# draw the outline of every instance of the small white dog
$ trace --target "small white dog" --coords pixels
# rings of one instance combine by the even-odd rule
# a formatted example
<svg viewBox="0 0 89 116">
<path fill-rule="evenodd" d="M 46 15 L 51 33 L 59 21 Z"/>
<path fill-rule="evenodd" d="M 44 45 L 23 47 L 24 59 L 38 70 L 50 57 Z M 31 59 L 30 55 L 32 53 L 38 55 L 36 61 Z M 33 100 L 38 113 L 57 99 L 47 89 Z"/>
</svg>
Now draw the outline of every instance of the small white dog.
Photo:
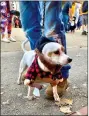
<svg viewBox="0 0 89 116">
<path fill-rule="evenodd" d="M 63 66 L 71 62 L 72 60 L 69 56 L 65 54 L 64 49 L 64 47 L 60 44 L 56 42 L 48 42 L 48 43 L 46 42 L 45 44 L 43 43 L 44 44 L 41 49 L 42 49 L 42 54 L 45 55 L 46 58 L 51 60 L 52 61 L 56 64 L 61 64 L 59 65 Z M 19 76 L 17 82 L 19 85 L 21 82 L 21 77 L 24 70 L 26 70 L 26 68 L 31 67 L 31 66 L 34 61 L 36 54 L 35 50 L 27 51 L 24 49 L 24 45 L 26 44 L 28 40 L 25 40 L 22 44 L 22 48 L 25 53 L 24 54 L 20 63 L 19 72 Z M 53 92 L 54 100 L 56 101 L 60 101 L 59 94 L 58 96 L 57 90 L 57 86 L 58 82 L 59 82 L 63 81 L 63 77 L 62 79 L 58 79 L 54 80 L 51 78 L 46 77 L 41 79 L 43 80 L 41 81 L 48 83 L 50 83 L 51 84 L 53 88 Z M 30 79 L 25 79 L 24 82 L 25 85 L 28 85 L 28 91 L 27 98 L 32 99 L 34 98 L 33 93 L 34 87 L 33 87 L 30 85 L 31 81 Z M 50 74 L 51 74 L 50 70 L 43 64 L 38 55 L 37 61 L 39 66 L 42 71 L 46 72 L 50 72 Z M 46 37 L 45 39 L 47 39 Z"/>
</svg>

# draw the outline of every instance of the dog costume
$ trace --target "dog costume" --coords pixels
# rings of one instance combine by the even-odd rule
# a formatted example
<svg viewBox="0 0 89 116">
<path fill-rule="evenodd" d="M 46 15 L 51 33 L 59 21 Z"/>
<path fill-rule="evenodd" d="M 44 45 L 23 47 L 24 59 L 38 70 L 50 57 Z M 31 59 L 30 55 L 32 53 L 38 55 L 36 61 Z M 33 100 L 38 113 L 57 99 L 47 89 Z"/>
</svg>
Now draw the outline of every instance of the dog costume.
<svg viewBox="0 0 89 116">
<path fill-rule="evenodd" d="M 28 69 L 27 74 L 26 72 L 25 78 L 33 81 L 34 80 L 35 80 L 37 76 L 41 78 L 48 77 L 53 79 L 53 80 L 57 79 L 61 79 L 62 77 L 66 78 L 68 75 L 64 75 L 63 77 L 63 74 L 62 75 L 64 69 L 66 71 L 65 69 L 70 69 L 71 68 L 70 65 L 64 66 L 65 67 L 61 70 L 60 71 L 61 67 L 60 65 L 54 65 L 54 66 L 53 65 L 54 64 L 49 64 L 49 63 L 51 61 L 47 62 L 47 59 L 45 62 L 41 60 L 44 59 L 44 55 L 41 59 L 41 57 L 39 57 L 43 64 L 49 69 L 51 66 L 51 69 L 49 70 L 52 70 L 54 68 L 55 72 L 54 70 L 55 73 L 51 74 L 50 72 L 45 72 L 41 70 L 38 64 L 38 63 L 37 59 L 39 55 L 38 56 L 36 53 L 35 58 L 32 64 Z M 41 38 L 38 42 L 36 48 L 40 51 L 38 52 L 42 52 L 42 47 L 43 49 L 44 45 L 50 42 L 57 42 L 55 40 L 51 40 L 45 37 L 41 37 Z M 48 64 L 50 65 L 49 67 Z M 53 66 L 54 67 L 52 68 L 52 66 Z"/>
<path fill-rule="evenodd" d="M 61 71 L 60 73 L 60 69 L 58 66 L 57 68 L 59 68 L 59 71 L 57 74 L 52 74 L 49 72 L 45 72 L 39 67 L 37 59 L 38 57 L 36 53 L 35 58 L 32 64 L 29 68 L 25 76 L 25 78 L 33 81 L 34 80 L 35 80 L 37 76 L 41 78 L 45 78 L 48 77 L 54 79 L 52 80 L 61 79 L 62 78 Z M 58 69 L 57 69 L 57 70 L 58 70 Z"/>
</svg>

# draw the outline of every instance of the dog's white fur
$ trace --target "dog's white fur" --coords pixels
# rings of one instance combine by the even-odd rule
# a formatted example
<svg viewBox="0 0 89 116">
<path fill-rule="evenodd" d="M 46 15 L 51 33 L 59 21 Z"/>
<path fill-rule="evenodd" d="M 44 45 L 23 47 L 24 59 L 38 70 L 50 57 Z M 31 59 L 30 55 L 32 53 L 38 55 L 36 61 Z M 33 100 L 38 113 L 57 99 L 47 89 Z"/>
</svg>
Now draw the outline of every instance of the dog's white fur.
<svg viewBox="0 0 89 116">
<path fill-rule="evenodd" d="M 60 43 L 53 42 L 49 42 L 51 43 L 48 43 L 43 47 L 42 52 L 45 56 L 53 61 L 57 64 L 59 64 L 64 65 L 68 63 L 68 58 L 70 57 L 63 52 L 61 48 L 62 48 L 62 45 L 58 44 Z M 27 52 L 24 48 L 24 44 L 28 43 L 27 42 L 27 40 L 25 40 L 22 44 L 22 48 L 25 53 L 24 54 L 22 59 L 20 63 L 19 72 L 19 76 L 17 82 L 19 85 L 21 82 L 21 77 L 23 72 L 26 68 L 31 66 L 33 61 L 34 61 L 35 55 L 36 54 L 34 50 L 28 51 Z M 56 101 L 60 101 L 59 94 L 58 96 L 57 89 L 57 85 L 55 86 L 53 86 L 53 94 L 54 98 Z M 38 64 L 41 69 L 46 72 L 49 72 L 48 68 L 44 66 L 44 65 L 40 60 L 38 56 Z M 32 99 L 33 91 L 34 89 L 32 87 L 28 86 L 28 91 L 27 98 Z M 25 78 L 24 84 L 27 85 L 30 83 L 30 80 L 26 79 Z M 60 52 L 60 54 L 56 54 L 53 52 L 57 51 L 58 49 Z M 51 56 L 49 56 L 49 53 L 51 53 Z"/>
</svg>

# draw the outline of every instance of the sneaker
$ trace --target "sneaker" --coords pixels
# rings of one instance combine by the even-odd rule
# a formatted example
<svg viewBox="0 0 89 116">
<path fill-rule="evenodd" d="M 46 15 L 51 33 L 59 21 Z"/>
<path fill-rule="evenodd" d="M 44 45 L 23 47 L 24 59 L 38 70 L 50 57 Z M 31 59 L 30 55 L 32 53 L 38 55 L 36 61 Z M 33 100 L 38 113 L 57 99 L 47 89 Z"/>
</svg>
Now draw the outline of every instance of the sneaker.
<svg viewBox="0 0 89 116">
<path fill-rule="evenodd" d="M 16 41 L 14 38 L 10 37 L 9 40 L 13 42 L 17 42 Z"/>
<path fill-rule="evenodd" d="M 88 32 L 84 31 L 83 30 L 82 35 L 87 35 L 87 33 Z"/>
<path fill-rule="evenodd" d="M 10 43 L 10 40 L 6 38 L 1 39 L 2 42 Z"/>
</svg>

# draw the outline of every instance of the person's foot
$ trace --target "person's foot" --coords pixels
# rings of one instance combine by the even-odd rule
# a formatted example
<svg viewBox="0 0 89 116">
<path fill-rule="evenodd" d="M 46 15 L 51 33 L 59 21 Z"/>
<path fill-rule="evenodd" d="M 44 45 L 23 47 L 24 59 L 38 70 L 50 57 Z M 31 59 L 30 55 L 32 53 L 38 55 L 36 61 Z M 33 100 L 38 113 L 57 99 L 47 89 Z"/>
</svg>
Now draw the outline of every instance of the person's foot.
<svg viewBox="0 0 89 116">
<path fill-rule="evenodd" d="M 9 41 L 15 42 L 17 41 L 13 38 L 11 37 L 7 39 L 11 40 Z"/>
<path fill-rule="evenodd" d="M 10 43 L 10 40 L 6 38 L 2 38 L 1 41 L 3 42 Z"/>
<path fill-rule="evenodd" d="M 84 31 L 83 30 L 82 35 L 87 35 L 87 33 L 88 32 Z"/>
</svg>

